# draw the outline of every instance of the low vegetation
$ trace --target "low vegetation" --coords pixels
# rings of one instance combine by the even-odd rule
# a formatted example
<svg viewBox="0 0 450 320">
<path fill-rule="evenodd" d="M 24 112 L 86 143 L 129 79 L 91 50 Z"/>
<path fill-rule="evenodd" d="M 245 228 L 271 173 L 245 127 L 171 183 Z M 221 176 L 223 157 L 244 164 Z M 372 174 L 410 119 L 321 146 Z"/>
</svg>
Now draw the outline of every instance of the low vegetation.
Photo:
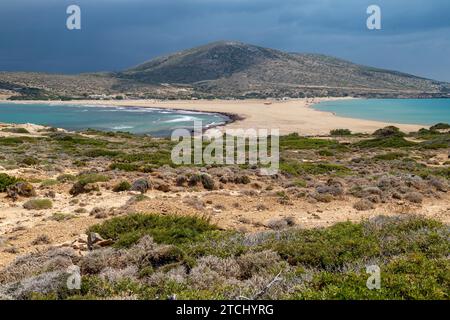
<svg viewBox="0 0 450 320">
<path fill-rule="evenodd" d="M 295 161 L 288 161 L 290 160 L 280 163 L 280 169 L 284 172 L 290 174 L 294 176 L 298 176 L 303 174 L 322 175 L 326 174 L 330 174 L 343 175 L 348 174 L 352 171 L 350 169 L 342 165 L 326 163 L 302 163 Z"/>
<path fill-rule="evenodd" d="M 449 299 L 449 225 L 410 214 L 424 212 L 435 217 L 445 216 L 450 181 L 449 134 L 440 123 L 436 128 L 406 134 L 390 126 L 371 134 L 352 134 L 344 129 L 335 131 L 329 137 L 309 138 L 293 134 L 280 138 L 280 171 L 274 176 L 262 176 L 258 165 L 172 165 L 170 158 L 171 143 L 168 139 L 91 130 L 76 134 L 63 133 L 59 130 L 42 130 L 39 137 L 7 135 L 1 139 L 0 165 L 8 174 L 0 172 L 0 191 L 5 210 L 21 212 L 13 218 L 29 218 L 61 227 L 75 226 L 66 236 L 64 247 L 52 234 L 34 233 L 27 243 L 34 251 L 21 257 L 26 248 L 17 246 L 13 237 L 22 234 L 13 229 L 1 254 L 16 260 L 0 271 L 0 298 L 29 299 L 360 299 Z M 381 290 L 369 290 L 366 285 L 368 265 L 378 265 L 381 270 Z M 82 284 L 80 290 L 67 290 L 67 267 L 77 265 L 81 269 Z M 220 225 L 231 211 L 230 230 L 221 229 L 205 217 L 213 217 Z M 375 216 L 378 211 L 401 216 L 362 218 Z M 341 222 L 343 217 L 359 222 Z M 15 230 L 26 232 L 21 224 Z"/>
<path fill-rule="evenodd" d="M 51 200 L 49 199 L 33 199 L 24 203 L 23 207 L 28 210 L 38 210 L 51 209 L 53 205 Z"/>
<path fill-rule="evenodd" d="M 234 231 L 219 231 L 204 218 L 149 215 L 134 215 L 127 217 L 115 218 L 88 230 L 100 232 L 102 236 L 114 239 L 116 248 L 97 249 L 82 257 L 76 257 L 70 250 L 52 249 L 46 252 L 29 254 L 2 271 L 0 278 L 0 294 L 23 299 L 100 299 L 109 298 L 148 299 L 167 299 L 173 296 L 182 299 L 281 299 L 448 299 L 450 290 L 449 235 L 448 227 L 438 222 L 414 216 L 392 217 L 379 217 L 359 223 L 343 222 L 330 227 L 308 230 L 289 228 L 281 231 L 247 234 Z M 67 277 L 66 266 L 73 263 L 81 267 L 82 283 L 80 290 L 69 290 L 64 286 Z M 381 271 L 381 289 L 370 290 L 366 285 L 369 276 L 366 272 L 366 265 L 378 265 Z"/>
<path fill-rule="evenodd" d="M 331 130 L 330 133 L 331 136 L 348 136 L 352 135 L 352 132 L 348 129 L 333 129 L 335 130 Z"/>
<path fill-rule="evenodd" d="M 138 242 L 144 235 L 148 235 L 152 237 L 156 243 L 172 244 L 194 241 L 200 238 L 203 233 L 218 229 L 209 223 L 206 219 L 194 217 L 178 216 L 168 216 L 150 215 L 136 214 L 121 218 L 114 218 L 101 225 L 94 226 L 88 231 L 99 233 L 103 238 L 115 239 L 117 247 L 128 247 Z"/>
<path fill-rule="evenodd" d="M 0 173 L 0 192 L 4 192 L 6 191 L 8 187 L 13 185 L 19 181 L 16 177 L 10 176 L 4 173 Z"/>
</svg>

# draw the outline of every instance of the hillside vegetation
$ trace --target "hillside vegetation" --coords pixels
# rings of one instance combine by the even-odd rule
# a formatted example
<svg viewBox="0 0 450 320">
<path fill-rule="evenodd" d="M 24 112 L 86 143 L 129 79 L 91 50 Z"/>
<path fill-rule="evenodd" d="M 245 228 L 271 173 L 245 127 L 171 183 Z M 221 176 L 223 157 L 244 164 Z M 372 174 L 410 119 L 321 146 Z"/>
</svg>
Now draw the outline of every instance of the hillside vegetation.
<svg viewBox="0 0 450 320">
<path fill-rule="evenodd" d="M 0 73 L 0 90 L 8 90 L 15 94 L 15 99 L 51 99 L 96 98 L 101 95 L 111 99 L 124 96 L 133 98 L 244 98 L 334 96 L 393 97 L 448 97 L 450 93 L 450 84 L 398 72 L 359 65 L 344 60 L 317 54 L 289 53 L 242 43 L 222 41 L 156 58 L 137 66 L 118 73 L 107 73 L 72 75 L 57 75 L 33 73 Z"/>
</svg>

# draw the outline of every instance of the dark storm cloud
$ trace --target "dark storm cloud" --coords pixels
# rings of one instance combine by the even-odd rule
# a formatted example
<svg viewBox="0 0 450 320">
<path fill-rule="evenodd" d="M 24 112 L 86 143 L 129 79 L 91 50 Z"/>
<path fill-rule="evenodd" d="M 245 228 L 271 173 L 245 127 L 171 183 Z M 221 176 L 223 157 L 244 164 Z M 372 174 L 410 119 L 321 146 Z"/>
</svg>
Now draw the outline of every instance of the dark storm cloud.
<svg viewBox="0 0 450 320">
<path fill-rule="evenodd" d="M 0 70 L 29 70 L 59 72 L 83 72 L 107 70 L 120 70 L 142 62 L 156 56 L 222 39 L 237 40 L 288 51 L 325 53 L 361 63 L 398 70 L 433 78 L 450 81 L 450 1 L 445 0 L 209 0 L 3 0 L 0 4 Z M 66 9 L 69 4 L 79 4 L 82 10 L 82 31 L 68 31 L 65 27 Z M 373 3 L 382 8 L 382 31 L 370 31 L 366 29 L 366 8 Z"/>
</svg>

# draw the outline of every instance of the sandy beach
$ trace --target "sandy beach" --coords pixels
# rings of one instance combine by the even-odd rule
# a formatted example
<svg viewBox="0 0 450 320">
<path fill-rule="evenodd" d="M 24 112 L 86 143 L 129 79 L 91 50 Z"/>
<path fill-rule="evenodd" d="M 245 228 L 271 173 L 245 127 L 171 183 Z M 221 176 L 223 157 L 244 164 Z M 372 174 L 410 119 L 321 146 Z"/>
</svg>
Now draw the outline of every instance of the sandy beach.
<svg viewBox="0 0 450 320">
<path fill-rule="evenodd" d="M 156 108 L 179 109 L 195 111 L 224 113 L 238 115 L 241 119 L 228 124 L 226 128 L 234 129 L 241 128 L 246 129 L 250 128 L 259 129 L 279 129 L 281 134 L 298 133 L 302 135 L 327 135 L 330 130 L 344 128 L 349 129 L 354 132 L 365 133 L 370 133 L 382 127 L 389 125 L 395 125 L 405 132 L 416 131 L 424 126 L 419 125 L 399 124 L 340 117 L 328 112 L 319 111 L 312 108 L 314 104 L 324 101 L 338 99 L 340 98 L 316 98 L 312 99 L 296 99 L 284 101 L 258 100 L 174 100 L 169 101 L 147 100 L 86 100 L 63 102 L 50 101 L 54 104 L 78 104 L 103 105 L 152 107 Z M 22 103 L 49 103 L 49 101 L 23 101 Z M 12 101 L 2 100 L 5 104 Z"/>
</svg>

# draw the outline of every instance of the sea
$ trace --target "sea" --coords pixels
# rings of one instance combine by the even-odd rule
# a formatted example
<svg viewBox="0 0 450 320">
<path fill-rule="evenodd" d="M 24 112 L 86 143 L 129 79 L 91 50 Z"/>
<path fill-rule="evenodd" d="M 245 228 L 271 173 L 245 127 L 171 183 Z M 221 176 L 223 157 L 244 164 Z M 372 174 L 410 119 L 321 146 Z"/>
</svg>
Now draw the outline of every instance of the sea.
<svg viewBox="0 0 450 320">
<path fill-rule="evenodd" d="M 88 129 L 92 129 L 104 131 L 115 131 L 128 132 L 136 134 L 146 134 L 154 136 L 169 136 L 173 130 L 180 128 L 192 129 L 194 122 L 200 120 L 204 128 L 220 125 L 231 121 L 228 116 L 215 113 L 197 112 L 139 107 L 108 106 L 73 104 L 39 103 L 0 103 L 0 122 L 20 124 L 29 123 L 55 127 L 75 131 L 82 131 Z"/>
<path fill-rule="evenodd" d="M 351 99 L 347 100 L 326 101 L 315 105 L 312 107 L 317 110 L 331 112 L 339 116 L 351 118 L 363 119 L 406 124 L 415 124 L 427 126 L 433 125 L 437 123 L 450 123 L 450 99 Z"/>
</svg>

